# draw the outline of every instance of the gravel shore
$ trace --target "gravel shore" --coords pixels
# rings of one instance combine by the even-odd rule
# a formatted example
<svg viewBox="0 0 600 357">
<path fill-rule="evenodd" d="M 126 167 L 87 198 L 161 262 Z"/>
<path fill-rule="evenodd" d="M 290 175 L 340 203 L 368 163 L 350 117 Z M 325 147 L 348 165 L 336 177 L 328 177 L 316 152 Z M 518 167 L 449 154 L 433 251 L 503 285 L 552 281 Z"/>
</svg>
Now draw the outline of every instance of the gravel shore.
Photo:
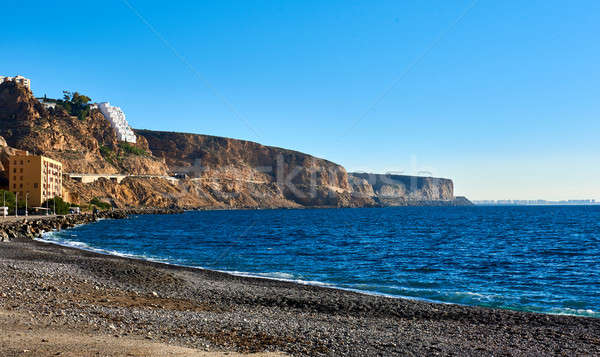
<svg viewBox="0 0 600 357">
<path fill-rule="evenodd" d="M 538 314 L 395 299 L 265 279 L 239 277 L 222 273 L 104 255 L 30 240 L 17 240 L 0 244 L 0 355 L 88 355 L 91 350 L 103 355 L 202 355 L 200 351 L 223 351 L 245 353 L 269 353 L 302 356 L 326 355 L 337 356 L 441 355 L 479 356 L 492 355 L 600 355 L 600 319 Z M 89 342 L 73 345 L 74 351 L 64 346 L 57 335 L 67 340 L 80 338 Z M 106 349 L 121 343 L 126 346 L 132 343 L 139 349 Z M 104 335 L 106 343 L 96 346 L 91 342 Z M 38 340 L 25 348 L 18 341 Z M 84 352 L 76 349 L 87 346 Z"/>
</svg>

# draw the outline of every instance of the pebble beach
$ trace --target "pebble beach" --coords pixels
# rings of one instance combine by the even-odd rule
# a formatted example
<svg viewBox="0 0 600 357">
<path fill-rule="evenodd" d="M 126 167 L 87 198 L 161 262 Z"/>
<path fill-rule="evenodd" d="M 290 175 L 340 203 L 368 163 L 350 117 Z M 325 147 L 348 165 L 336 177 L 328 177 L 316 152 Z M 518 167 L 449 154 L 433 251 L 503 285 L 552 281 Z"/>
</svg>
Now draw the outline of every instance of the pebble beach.
<svg viewBox="0 0 600 357">
<path fill-rule="evenodd" d="M 3 356 L 40 355 L 191 355 L 206 356 L 248 354 L 263 356 L 345 356 L 438 355 L 482 356 L 503 355 L 525 356 L 536 355 L 600 355 L 600 320 L 594 318 L 530 313 L 390 298 L 328 288 L 267 279 L 241 277 L 219 272 L 163 264 L 89 252 L 23 238 L 0 243 L 0 351 Z"/>
</svg>

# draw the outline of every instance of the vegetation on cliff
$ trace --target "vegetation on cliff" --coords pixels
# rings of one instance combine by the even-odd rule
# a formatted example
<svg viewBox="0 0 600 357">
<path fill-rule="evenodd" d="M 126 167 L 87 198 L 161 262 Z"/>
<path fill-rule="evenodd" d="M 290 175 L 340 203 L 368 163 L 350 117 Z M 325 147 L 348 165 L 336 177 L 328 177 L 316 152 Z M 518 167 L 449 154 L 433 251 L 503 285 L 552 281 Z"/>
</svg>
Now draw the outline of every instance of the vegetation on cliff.
<svg viewBox="0 0 600 357">
<path fill-rule="evenodd" d="M 149 154 L 145 150 L 139 147 L 137 147 L 129 143 L 125 142 L 120 142 L 119 145 L 123 152 L 129 154 L 140 156 L 146 156 Z"/>
<path fill-rule="evenodd" d="M 89 116 L 90 112 L 90 108 L 88 103 L 92 100 L 88 97 L 77 92 L 63 91 L 64 96 L 62 100 L 55 101 L 58 105 L 65 109 L 70 115 L 78 117 L 81 120 L 85 120 Z"/>
<path fill-rule="evenodd" d="M 90 204 L 97 207 L 101 209 L 109 209 L 112 207 L 109 203 L 101 201 L 96 197 L 94 197 L 90 202 Z"/>
</svg>

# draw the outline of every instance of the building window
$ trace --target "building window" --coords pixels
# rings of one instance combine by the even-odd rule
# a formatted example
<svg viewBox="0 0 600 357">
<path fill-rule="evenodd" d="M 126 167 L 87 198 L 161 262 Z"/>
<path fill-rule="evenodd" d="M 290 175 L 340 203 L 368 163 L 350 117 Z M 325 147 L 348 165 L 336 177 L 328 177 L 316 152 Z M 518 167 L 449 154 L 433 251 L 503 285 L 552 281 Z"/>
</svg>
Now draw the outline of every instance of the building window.
<svg viewBox="0 0 600 357">
<path fill-rule="evenodd" d="M 13 173 L 16 173 L 17 171 L 17 169 L 15 168 L 13 168 Z"/>
<path fill-rule="evenodd" d="M 19 188 L 22 188 L 23 186 L 22 182 L 19 186 Z"/>
<path fill-rule="evenodd" d="M 20 176 L 20 180 L 23 180 L 23 176 Z"/>
<path fill-rule="evenodd" d="M 16 184 L 13 184 L 13 189 L 16 189 Z"/>
<path fill-rule="evenodd" d="M 20 173 L 23 173 L 23 168 L 20 168 Z"/>
<path fill-rule="evenodd" d="M 38 183 L 34 183 L 33 186 L 34 188 L 38 188 Z"/>
</svg>

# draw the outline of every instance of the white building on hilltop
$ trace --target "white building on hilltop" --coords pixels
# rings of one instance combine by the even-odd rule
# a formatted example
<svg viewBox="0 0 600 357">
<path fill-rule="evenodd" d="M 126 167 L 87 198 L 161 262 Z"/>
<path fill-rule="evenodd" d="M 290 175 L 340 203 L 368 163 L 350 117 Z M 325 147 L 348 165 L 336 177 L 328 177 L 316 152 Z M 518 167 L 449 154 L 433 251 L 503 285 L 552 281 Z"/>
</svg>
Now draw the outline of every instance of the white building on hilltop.
<svg viewBox="0 0 600 357">
<path fill-rule="evenodd" d="M 124 113 L 119 107 L 111 106 L 109 102 L 98 103 L 98 108 L 104 116 L 111 124 L 117 136 L 118 140 L 132 143 L 136 143 L 136 137 L 132 129 L 129 125 L 127 121 Z"/>
<path fill-rule="evenodd" d="M 31 90 L 30 85 L 31 84 L 30 79 L 18 75 L 14 77 L 0 76 L 0 84 L 7 81 L 13 81 L 23 85 L 29 89 L 30 90 Z"/>
</svg>

